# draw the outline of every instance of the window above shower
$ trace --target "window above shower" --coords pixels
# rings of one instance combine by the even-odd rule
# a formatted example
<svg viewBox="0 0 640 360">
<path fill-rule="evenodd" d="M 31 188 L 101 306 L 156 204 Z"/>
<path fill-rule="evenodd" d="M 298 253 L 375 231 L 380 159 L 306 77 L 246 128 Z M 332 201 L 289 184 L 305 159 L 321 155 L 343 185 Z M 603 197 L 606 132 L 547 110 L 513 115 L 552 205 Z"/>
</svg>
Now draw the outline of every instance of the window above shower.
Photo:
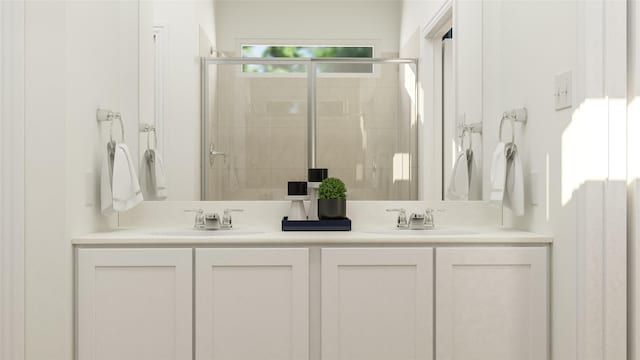
<svg viewBox="0 0 640 360">
<path fill-rule="evenodd" d="M 331 45 L 266 45 L 241 45 L 242 58 L 254 58 L 258 59 L 275 58 L 287 59 L 314 58 L 370 59 L 374 57 L 374 46 L 357 46 L 351 45 L 347 46 Z M 374 71 L 374 65 L 370 63 L 319 63 L 316 70 L 320 74 L 329 74 L 334 76 L 338 76 L 344 74 L 372 74 Z M 286 74 L 297 73 L 302 74 L 307 72 L 307 67 L 303 64 L 243 64 L 242 69 L 243 73 L 262 74 Z"/>
</svg>

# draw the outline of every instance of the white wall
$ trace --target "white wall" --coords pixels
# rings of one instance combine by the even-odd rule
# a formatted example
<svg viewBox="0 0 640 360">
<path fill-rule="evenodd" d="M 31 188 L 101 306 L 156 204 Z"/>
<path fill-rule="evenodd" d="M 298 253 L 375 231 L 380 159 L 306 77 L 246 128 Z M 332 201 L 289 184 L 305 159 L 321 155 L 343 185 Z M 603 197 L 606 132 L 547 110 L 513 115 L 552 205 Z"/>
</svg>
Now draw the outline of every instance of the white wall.
<svg viewBox="0 0 640 360">
<path fill-rule="evenodd" d="M 73 261 L 71 241 L 73 235 L 107 229 L 115 226 L 116 219 L 103 217 L 99 212 L 98 183 L 101 158 L 108 135 L 108 126 L 99 127 L 95 119 L 96 108 L 102 107 L 121 112 L 125 122 L 128 145 L 135 154 L 137 147 L 137 35 L 137 16 L 138 3 L 122 1 L 71 2 L 58 1 L 54 2 L 27 2 L 25 11 L 26 53 L 25 71 L 26 191 L 26 264 L 26 359 L 68 360 L 72 358 Z"/>
<path fill-rule="evenodd" d="M 555 74 L 568 70 L 573 70 L 574 76 L 578 76 L 578 3 L 574 1 L 541 2 L 533 1 L 509 2 L 487 2 L 484 7 L 485 24 L 484 47 L 485 77 L 483 94 L 485 98 L 484 129 L 485 162 L 489 164 L 493 149 L 498 141 L 498 129 L 502 112 L 519 107 L 527 107 L 530 119 L 526 125 L 516 124 L 516 143 L 520 151 L 526 178 L 530 178 L 530 171 L 539 172 L 541 186 L 540 206 L 530 206 L 531 200 L 527 200 L 527 216 L 519 219 L 506 218 L 507 223 L 547 232 L 553 227 L 553 214 L 557 214 L 561 208 L 560 187 L 562 183 L 561 161 L 563 134 L 572 119 L 573 108 L 555 112 L 553 102 L 553 83 Z M 547 162 L 549 170 L 549 207 L 545 190 Z M 484 181 L 484 192 L 487 196 L 490 191 L 490 180 L 487 172 Z M 510 127 L 506 124 L 504 138 L 509 138 Z M 539 26 L 543 20 L 546 26 Z"/>
<path fill-rule="evenodd" d="M 518 218 L 505 210 L 504 221 L 506 226 L 553 235 L 552 294 L 552 358 L 569 360 L 590 349 L 583 348 L 590 319 L 577 317 L 578 303 L 592 302 L 593 298 L 578 297 L 575 293 L 594 295 L 584 289 L 585 283 L 577 284 L 578 268 L 584 269 L 586 259 L 577 257 L 578 245 L 584 240 L 576 235 L 577 229 L 586 224 L 577 222 L 576 215 L 580 208 L 573 196 L 589 180 L 619 179 L 621 171 L 616 164 L 617 159 L 626 159 L 617 148 L 625 146 L 624 133 L 620 131 L 620 119 L 624 118 L 616 102 L 620 100 L 620 79 L 624 79 L 624 63 L 619 60 L 624 51 L 618 42 L 624 39 L 624 19 L 620 18 L 622 2 L 586 1 L 477 1 L 483 3 L 483 92 L 483 137 L 485 171 L 490 163 L 489 158 L 497 142 L 500 114 L 505 110 L 525 106 L 529 111 L 529 121 L 525 126 L 517 125 L 516 138 L 524 164 L 527 203 L 526 216 Z M 412 56 L 423 49 L 419 28 L 426 24 L 443 2 L 421 1 L 404 1 L 401 37 L 401 55 Z M 573 70 L 574 108 L 557 112 L 553 108 L 553 76 L 567 70 Z M 615 332 L 622 342 L 607 342 L 606 351 L 610 356 L 624 347 L 624 333 L 613 321 L 601 331 L 609 336 Z M 435 143 L 429 138 L 434 125 L 427 122 L 424 127 L 425 140 L 421 154 L 429 155 Z M 537 173 L 537 206 L 531 206 L 532 172 Z M 606 243 L 625 254 L 616 241 L 621 233 L 616 233 Z M 616 288 L 616 294 L 610 293 L 607 302 L 618 302 L 620 291 Z M 614 195 L 606 204 L 617 209 L 621 206 Z M 489 172 L 484 172 L 485 197 L 488 193 Z M 613 220 L 605 216 L 606 228 L 614 232 Z M 428 85 L 429 72 L 423 69 L 423 87 Z M 457 7 L 464 6 L 471 1 L 458 1 Z M 592 214 L 586 212 L 583 218 L 593 220 Z M 624 264 L 622 259 L 610 263 Z"/>
<path fill-rule="evenodd" d="M 238 54 L 242 40 L 257 40 L 262 39 L 285 41 L 289 40 L 307 42 L 313 44 L 314 40 L 356 40 L 372 41 L 376 43 L 378 55 L 388 52 L 397 53 L 400 23 L 401 0 L 383 1 L 371 0 L 357 1 L 264 1 L 218 0 L 216 4 L 216 23 L 218 31 L 218 49 Z"/>
<path fill-rule="evenodd" d="M 583 58 L 594 58 L 585 40 L 589 35 L 584 25 L 587 20 L 585 6 L 577 1 L 540 2 L 534 1 L 509 2 L 509 1 L 485 3 L 484 70 L 484 145 L 485 163 L 490 165 L 490 157 L 497 142 L 500 117 L 502 111 L 526 106 L 530 115 L 526 125 L 516 125 L 516 140 L 524 167 L 526 198 L 526 216 L 516 218 L 506 209 L 504 219 L 505 225 L 531 231 L 554 234 L 552 265 L 552 357 L 562 359 L 580 357 L 585 338 L 584 328 L 589 318 L 582 318 L 575 307 L 588 302 L 582 284 L 576 282 L 581 272 L 583 259 L 577 250 L 585 239 L 576 232 L 591 215 L 584 215 L 579 222 L 576 213 L 590 214 L 584 207 L 587 202 L 575 201 L 574 194 L 587 180 L 602 180 L 606 178 L 608 162 L 607 114 L 595 115 L 600 109 L 600 99 L 588 99 L 587 83 L 590 64 L 582 62 Z M 555 112 L 553 101 L 554 76 L 569 69 L 573 71 L 573 108 Z M 489 192 L 489 177 L 487 172 L 484 179 L 485 197 Z M 536 198 L 532 198 L 532 182 L 538 183 Z M 601 31 L 592 23 L 592 31 Z"/>
<path fill-rule="evenodd" d="M 24 2 L 20 1 L 0 2 L 0 360 L 24 360 L 24 305 L 25 267 L 24 244 L 25 213 L 24 138 Z"/>
<path fill-rule="evenodd" d="M 505 223 L 523 229 L 554 234 L 555 239 L 553 250 L 553 358 L 570 358 L 582 354 L 587 357 L 599 348 L 593 344 L 602 343 L 608 358 L 617 358 L 625 349 L 624 298 L 621 305 L 619 296 L 625 290 L 600 288 L 588 282 L 575 282 L 592 260 L 576 249 L 584 248 L 586 239 L 577 231 L 591 222 L 604 222 L 604 242 L 605 272 L 594 272 L 603 277 L 603 287 L 613 286 L 612 276 L 625 266 L 625 247 L 619 240 L 627 235 L 617 222 L 625 213 L 625 204 L 619 201 L 616 183 L 605 185 L 604 204 L 617 212 L 606 211 L 603 217 L 574 199 L 577 190 L 584 191 L 584 183 L 623 180 L 625 176 L 626 153 L 625 112 L 624 108 L 626 71 L 625 46 L 626 12 L 624 2 L 563 1 L 559 2 L 506 2 L 501 6 L 485 13 L 493 13 L 495 17 L 485 24 L 500 23 L 499 51 L 493 59 L 484 62 L 497 66 L 489 74 L 501 74 L 498 87 L 488 82 L 493 76 L 485 76 L 485 145 L 488 151 L 495 142 L 498 116 L 502 110 L 525 105 L 529 110 L 529 122 L 515 131 L 524 161 L 527 196 L 531 196 L 533 172 L 538 174 L 538 206 L 527 205 L 527 215 L 518 219 L 505 212 Z M 553 107 L 553 75 L 573 69 L 573 109 L 556 112 Z M 585 318 L 575 307 L 581 304 L 597 306 Z M 606 326 L 599 327 L 593 312 L 603 311 Z M 597 297 L 606 297 L 605 306 L 599 309 Z M 617 304 L 618 311 L 611 312 L 605 307 Z M 594 331 L 601 331 L 602 336 L 594 335 Z M 576 219 L 576 213 L 587 214 Z M 624 274 L 616 278 L 624 282 Z M 614 253 L 620 256 L 608 258 Z M 489 125 L 493 119 L 493 130 Z"/>
</svg>

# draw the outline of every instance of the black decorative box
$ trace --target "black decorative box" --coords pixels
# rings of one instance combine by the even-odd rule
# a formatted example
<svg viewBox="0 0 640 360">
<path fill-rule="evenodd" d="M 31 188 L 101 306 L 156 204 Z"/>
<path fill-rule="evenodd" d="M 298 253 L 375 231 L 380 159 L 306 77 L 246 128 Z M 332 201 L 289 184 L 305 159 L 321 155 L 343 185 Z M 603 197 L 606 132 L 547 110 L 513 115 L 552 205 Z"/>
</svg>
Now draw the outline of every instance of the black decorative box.
<svg viewBox="0 0 640 360">
<path fill-rule="evenodd" d="M 282 231 L 351 231 L 351 221 L 349 218 L 339 219 L 323 219 L 315 221 L 313 220 L 295 220 L 289 221 L 287 216 L 282 219 Z"/>
</svg>

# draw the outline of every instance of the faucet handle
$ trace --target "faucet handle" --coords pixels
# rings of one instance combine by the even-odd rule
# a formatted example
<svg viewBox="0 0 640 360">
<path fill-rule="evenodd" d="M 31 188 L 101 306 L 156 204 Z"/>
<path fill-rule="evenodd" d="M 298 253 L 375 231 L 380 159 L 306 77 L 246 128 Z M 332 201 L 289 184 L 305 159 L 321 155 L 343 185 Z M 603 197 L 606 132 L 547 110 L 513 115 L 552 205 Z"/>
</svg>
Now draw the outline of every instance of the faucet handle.
<svg viewBox="0 0 640 360">
<path fill-rule="evenodd" d="M 183 211 L 185 212 L 189 212 L 198 213 L 196 214 L 200 215 L 204 214 L 204 210 L 200 208 L 201 209 L 187 209 Z"/>
<path fill-rule="evenodd" d="M 245 210 L 243 209 L 234 209 L 228 208 L 224 209 L 224 211 L 225 214 L 229 214 L 231 212 L 242 212 Z"/>
<path fill-rule="evenodd" d="M 233 209 L 228 208 L 224 209 L 224 212 L 222 220 L 222 227 L 226 229 L 231 229 L 232 227 L 232 219 L 231 212 L 242 212 L 245 210 L 241 209 Z"/>
<path fill-rule="evenodd" d="M 425 211 L 425 213 L 430 214 L 432 214 L 436 212 L 444 212 L 447 210 L 443 209 L 438 209 L 430 208 L 426 208 Z"/>
<path fill-rule="evenodd" d="M 435 218 L 434 213 L 437 212 L 442 212 L 446 211 L 444 209 L 440 209 L 426 208 L 425 210 L 424 223 L 424 227 L 428 229 L 431 229 L 435 228 Z"/>
<path fill-rule="evenodd" d="M 194 223 L 194 228 L 201 228 L 205 225 L 205 221 L 204 210 L 200 208 L 201 209 L 188 209 L 183 211 L 186 212 L 191 212 L 196 213 Z"/>
<path fill-rule="evenodd" d="M 404 228 L 408 227 L 408 222 L 406 214 L 406 210 L 403 208 L 394 208 L 390 209 L 386 209 L 387 212 L 396 212 L 398 213 L 397 222 L 396 226 L 400 228 Z"/>
<path fill-rule="evenodd" d="M 403 208 L 389 208 L 391 209 L 386 209 L 387 212 L 395 212 L 404 213 L 407 211 Z"/>
</svg>

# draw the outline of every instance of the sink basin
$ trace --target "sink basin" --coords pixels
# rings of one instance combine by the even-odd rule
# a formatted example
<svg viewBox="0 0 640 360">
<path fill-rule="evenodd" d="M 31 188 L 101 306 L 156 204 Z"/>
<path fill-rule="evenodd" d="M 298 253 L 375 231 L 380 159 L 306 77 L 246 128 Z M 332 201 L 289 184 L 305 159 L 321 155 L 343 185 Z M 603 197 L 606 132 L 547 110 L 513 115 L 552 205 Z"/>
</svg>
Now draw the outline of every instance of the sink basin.
<svg viewBox="0 0 640 360">
<path fill-rule="evenodd" d="M 204 237 L 227 236 L 232 236 L 251 235 L 264 233 L 260 231 L 242 230 L 243 229 L 224 230 L 206 230 L 184 229 L 171 229 L 169 230 L 158 231 L 149 233 L 154 236 L 160 236 L 183 237 Z"/>
<path fill-rule="evenodd" d="M 467 235 L 471 235 L 478 234 L 478 232 L 470 230 L 465 229 L 449 228 L 438 228 L 430 230 L 417 230 L 405 229 L 387 228 L 389 229 L 384 229 L 368 231 L 365 231 L 366 233 L 388 235 L 403 236 L 446 236 Z"/>
</svg>

